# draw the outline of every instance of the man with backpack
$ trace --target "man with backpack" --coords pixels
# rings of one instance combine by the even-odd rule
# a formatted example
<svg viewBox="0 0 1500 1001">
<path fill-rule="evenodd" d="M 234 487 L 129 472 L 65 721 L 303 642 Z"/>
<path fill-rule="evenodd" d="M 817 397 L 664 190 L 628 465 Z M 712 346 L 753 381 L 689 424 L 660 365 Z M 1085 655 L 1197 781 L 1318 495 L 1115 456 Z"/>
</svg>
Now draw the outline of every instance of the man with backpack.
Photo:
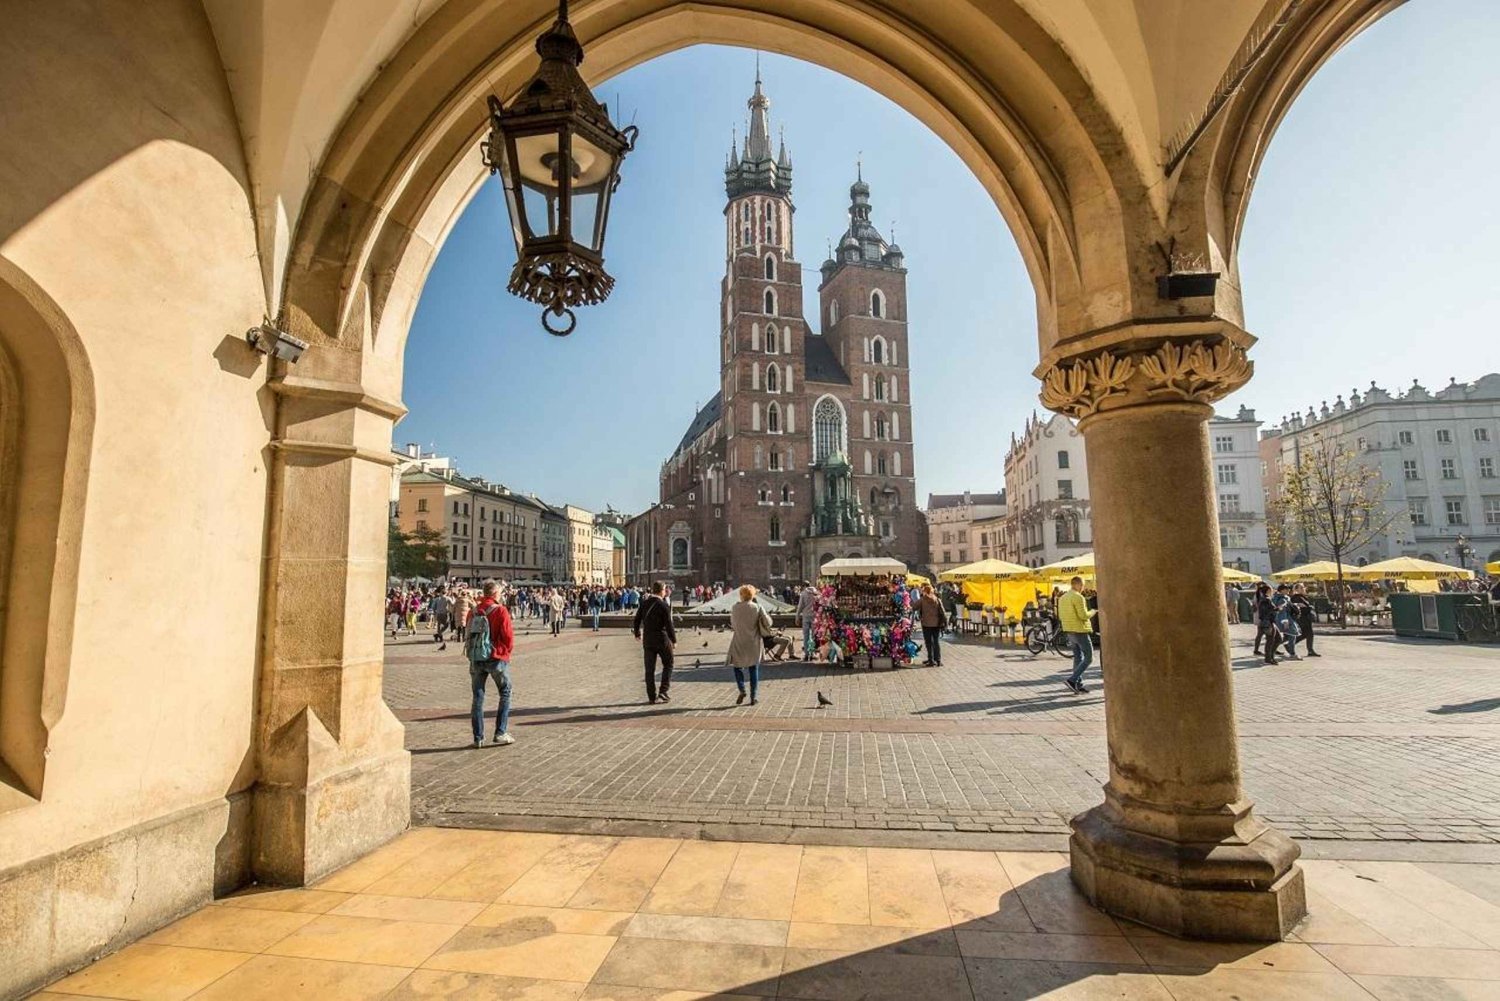
<svg viewBox="0 0 1500 1001">
<path fill-rule="evenodd" d="M 504 604 L 498 600 L 500 586 L 492 580 L 483 584 L 483 597 L 470 616 L 465 635 L 465 652 L 469 660 L 472 689 L 471 718 L 475 748 L 483 746 L 484 726 L 483 708 L 487 678 L 494 680 L 499 697 L 493 743 L 497 745 L 514 744 L 514 738 L 507 732 L 512 689 L 508 668 L 514 642 L 514 634 L 511 618 Z"/>
</svg>

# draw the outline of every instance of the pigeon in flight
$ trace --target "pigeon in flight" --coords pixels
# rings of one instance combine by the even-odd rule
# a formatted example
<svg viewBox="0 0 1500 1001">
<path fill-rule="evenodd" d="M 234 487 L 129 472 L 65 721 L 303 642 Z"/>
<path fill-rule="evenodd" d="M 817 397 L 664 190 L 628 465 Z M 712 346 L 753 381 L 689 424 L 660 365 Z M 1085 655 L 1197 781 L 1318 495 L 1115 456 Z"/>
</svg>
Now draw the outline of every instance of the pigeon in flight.
<svg viewBox="0 0 1500 1001">
<path fill-rule="evenodd" d="M 827 707 L 835 704 L 820 691 L 816 691 L 818 707 Z"/>
</svg>

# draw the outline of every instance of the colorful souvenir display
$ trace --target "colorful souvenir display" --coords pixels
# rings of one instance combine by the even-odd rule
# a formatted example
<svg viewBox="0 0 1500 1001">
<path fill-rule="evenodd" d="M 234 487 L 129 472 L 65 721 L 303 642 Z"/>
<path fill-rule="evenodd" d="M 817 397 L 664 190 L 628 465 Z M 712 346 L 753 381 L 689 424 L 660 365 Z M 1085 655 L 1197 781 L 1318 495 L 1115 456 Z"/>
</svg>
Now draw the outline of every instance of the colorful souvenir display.
<svg viewBox="0 0 1500 1001">
<path fill-rule="evenodd" d="M 907 664 L 920 648 L 913 638 L 914 626 L 911 616 L 912 596 L 904 582 L 881 577 L 860 577 L 846 576 L 837 578 L 821 587 L 814 620 L 814 638 L 819 649 L 833 639 L 842 648 L 845 664 L 856 664 L 863 658 L 890 658 L 895 665 Z"/>
</svg>

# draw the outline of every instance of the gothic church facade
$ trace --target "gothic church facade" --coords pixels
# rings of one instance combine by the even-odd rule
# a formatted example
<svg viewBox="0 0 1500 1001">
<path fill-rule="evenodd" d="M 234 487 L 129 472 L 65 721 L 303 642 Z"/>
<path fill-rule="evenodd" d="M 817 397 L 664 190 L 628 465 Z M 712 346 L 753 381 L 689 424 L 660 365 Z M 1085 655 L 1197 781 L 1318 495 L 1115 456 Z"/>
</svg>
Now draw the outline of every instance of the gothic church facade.
<svg viewBox="0 0 1500 1001">
<path fill-rule="evenodd" d="M 773 586 L 815 576 L 822 562 L 841 556 L 894 556 L 914 568 L 926 562 L 926 525 L 917 507 L 911 417 L 905 263 L 900 247 L 886 242 L 871 222 L 870 187 L 860 176 L 850 188 L 849 226 L 820 270 L 816 316 L 805 314 L 802 275 L 795 244 L 792 163 L 783 140 L 773 155 L 767 99 L 757 75 L 744 147 L 732 146 L 725 168 L 725 274 L 721 286 L 719 388 L 698 413 L 660 470 L 660 501 L 627 525 L 627 575 L 634 583 L 666 578 L 682 585 L 749 582 Z"/>
</svg>

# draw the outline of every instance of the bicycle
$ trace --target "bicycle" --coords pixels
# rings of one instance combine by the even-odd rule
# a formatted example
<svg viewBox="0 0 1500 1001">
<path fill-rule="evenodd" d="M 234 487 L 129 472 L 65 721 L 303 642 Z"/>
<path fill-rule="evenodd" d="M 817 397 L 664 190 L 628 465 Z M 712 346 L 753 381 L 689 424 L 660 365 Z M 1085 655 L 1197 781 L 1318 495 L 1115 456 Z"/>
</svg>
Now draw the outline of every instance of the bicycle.
<svg viewBox="0 0 1500 1001">
<path fill-rule="evenodd" d="M 1058 625 L 1049 618 L 1028 628 L 1025 633 L 1025 645 L 1034 658 L 1049 648 L 1061 657 L 1072 657 L 1072 645 L 1066 633 L 1062 632 Z"/>
</svg>

